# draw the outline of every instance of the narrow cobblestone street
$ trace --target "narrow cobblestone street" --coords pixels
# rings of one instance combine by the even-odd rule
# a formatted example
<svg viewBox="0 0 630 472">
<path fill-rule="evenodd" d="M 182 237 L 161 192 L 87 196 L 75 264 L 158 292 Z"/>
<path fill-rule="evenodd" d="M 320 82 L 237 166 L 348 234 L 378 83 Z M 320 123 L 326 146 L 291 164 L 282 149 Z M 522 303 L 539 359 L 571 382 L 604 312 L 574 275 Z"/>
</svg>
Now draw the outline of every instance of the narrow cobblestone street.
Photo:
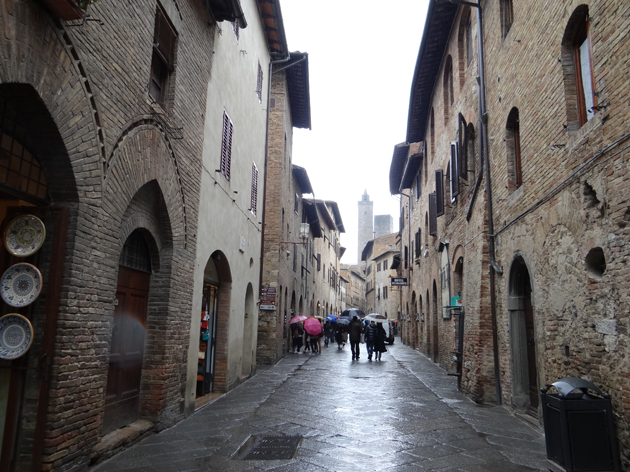
<svg viewBox="0 0 630 472">
<path fill-rule="evenodd" d="M 544 437 L 538 428 L 510 414 L 507 409 L 491 405 L 477 405 L 457 391 L 455 377 L 451 377 L 421 354 L 401 344 L 398 338 L 380 362 L 368 361 L 363 343 L 360 361 L 351 361 L 349 345 L 339 351 L 335 345 L 324 349 L 321 355 L 289 354 L 273 367 L 260 367 L 256 376 L 172 428 L 150 437 L 110 460 L 93 468 L 93 472 L 196 471 L 241 471 L 258 470 L 291 471 L 438 471 L 498 472 L 547 470 Z M 250 435 L 298 435 L 303 437 L 293 460 L 240 460 L 237 453 Z"/>
</svg>

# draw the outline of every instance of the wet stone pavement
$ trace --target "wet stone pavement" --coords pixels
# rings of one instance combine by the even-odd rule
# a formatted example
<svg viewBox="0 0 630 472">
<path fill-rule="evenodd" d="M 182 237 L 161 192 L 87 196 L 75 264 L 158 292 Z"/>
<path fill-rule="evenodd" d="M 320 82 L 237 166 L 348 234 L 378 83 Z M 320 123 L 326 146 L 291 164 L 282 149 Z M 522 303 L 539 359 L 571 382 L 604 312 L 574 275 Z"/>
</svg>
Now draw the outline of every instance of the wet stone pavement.
<svg viewBox="0 0 630 472">
<path fill-rule="evenodd" d="M 450 376 L 420 353 L 400 344 L 398 337 L 396 345 L 390 346 L 380 362 L 368 361 L 364 343 L 360 360 L 352 362 L 349 344 L 340 352 L 335 345 L 324 349 L 321 355 L 289 354 L 275 366 L 258 368 L 257 375 L 172 428 L 149 437 L 111 459 L 94 467 L 92 472 L 257 471 L 316 472 L 387 471 L 398 472 L 417 471 L 518 472 L 547 470 L 544 437 L 540 429 L 512 415 L 507 409 L 491 405 L 477 405 L 456 390 L 456 377 Z M 302 436 L 293 458 L 284 460 L 241 460 L 243 447 L 255 435 Z"/>
</svg>

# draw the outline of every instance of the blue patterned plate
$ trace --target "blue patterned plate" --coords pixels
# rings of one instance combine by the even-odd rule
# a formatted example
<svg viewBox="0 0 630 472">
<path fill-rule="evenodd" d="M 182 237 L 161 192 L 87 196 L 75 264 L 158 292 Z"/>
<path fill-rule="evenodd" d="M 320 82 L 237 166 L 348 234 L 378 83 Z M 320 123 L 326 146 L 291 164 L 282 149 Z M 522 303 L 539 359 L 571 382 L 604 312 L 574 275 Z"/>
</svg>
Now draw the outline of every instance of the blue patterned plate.
<svg viewBox="0 0 630 472">
<path fill-rule="evenodd" d="M 33 341 L 33 328 L 29 320 L 25 317 L 19 314 L 11 313 L 0 318 L 0 358 L 11 360 L 19 358 L 27 352 L 31 346 Z"/>
<path fill-rule="evenodd" d="M 46 235 L 45 226 L 41 220 L 34 215 L 26 214 L 17 217 L 12 220 L 7 227 L 4 238 L 5 246 L 10 253 L 19 257 L 26 257 L 31 255 L 38 251 L 43 244 Z"/>
<path fill-rule="evenodd" d="M 26 263 L 19 263 L 10 267 L 5 272 L 0 280 L 0 295 L 7 304 L 14 307 L 23 307 L 28 305 L 35 301 L 41 292 L 42 286 L 42 277 L 40 272 L 34 265 Z"/>
</svg>

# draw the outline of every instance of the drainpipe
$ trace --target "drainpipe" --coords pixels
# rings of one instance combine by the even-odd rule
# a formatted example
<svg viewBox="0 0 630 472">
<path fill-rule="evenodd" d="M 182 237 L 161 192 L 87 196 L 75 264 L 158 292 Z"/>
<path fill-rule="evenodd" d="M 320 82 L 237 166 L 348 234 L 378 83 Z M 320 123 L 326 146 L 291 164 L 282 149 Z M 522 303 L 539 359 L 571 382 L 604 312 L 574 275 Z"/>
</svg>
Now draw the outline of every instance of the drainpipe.
<svg viewBox="0 0 630 472">
<path fill-rule="evenodd" d="M 498 348 L 498 331 L 496 307 L 495 280 L 495 272 L 503 275 L 503 270 L 497 264 L 495 258 L 495 238 L 493 222 L 492 201 L 492 192 L 490 176 L 488 136 L 487 128 L 488 120 L 485 99 L 485 79 L 484 68 L 482 16 L 480 0 L 475 3 L 462 0 L 449 0 L 450 3 L 472 7 L 477 9 L 477 17 L 479 29 L 478 34 L 479 76 L 478 80 L 479 84 L 480 122 L 482 130 L 482 137 L 484 153 L 485 167 L 488 222 L 488 235 L 489 255 L 491 268 L 489 275 L 492 329 L 496 404 L 502 405 L 499 355 Z"/>
</svg>

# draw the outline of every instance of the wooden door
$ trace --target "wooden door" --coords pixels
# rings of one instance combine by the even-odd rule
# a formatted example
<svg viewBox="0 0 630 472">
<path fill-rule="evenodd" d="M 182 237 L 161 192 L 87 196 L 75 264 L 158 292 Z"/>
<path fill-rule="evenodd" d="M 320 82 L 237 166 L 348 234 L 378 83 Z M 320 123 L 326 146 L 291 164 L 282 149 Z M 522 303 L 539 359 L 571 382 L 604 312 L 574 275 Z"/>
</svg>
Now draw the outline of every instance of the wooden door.
<svg viewBox="0 0 630 472">
<path fill-rule="evenodd" d="M 113 323 L 106 395 L 103 434 L 116 430 L 138 419 L 142 365 L 150 274 L 120 266 Z"/>
<path fill-rule="evenodd" d="M 533 310 L 530 296 L 525 297 L 524 305 L 527 343 L 528 375 L 529 381 L 530 413 L 537 417 L 538 415 L 539 398 L 538 389 L 538 383 L 536 361 L 536 348 L 534 328 Z"/>
</svg>

